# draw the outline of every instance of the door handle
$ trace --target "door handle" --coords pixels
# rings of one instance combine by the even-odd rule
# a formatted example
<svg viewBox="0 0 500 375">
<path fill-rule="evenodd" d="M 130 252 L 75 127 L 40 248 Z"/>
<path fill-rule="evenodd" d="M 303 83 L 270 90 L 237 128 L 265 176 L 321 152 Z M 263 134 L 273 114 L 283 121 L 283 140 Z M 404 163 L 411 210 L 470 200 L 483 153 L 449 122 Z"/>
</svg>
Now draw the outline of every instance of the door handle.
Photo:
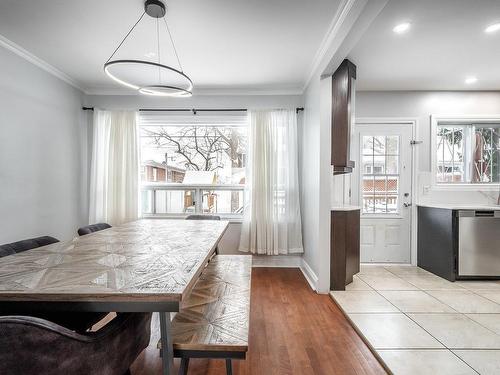
<svg viewBox="0 0 500 375">
<path fill-rule="evenodd" d="M 412 207 L 412 203 L 405 203 L 402 205 L 406 208 L 410 207 L 411 205 Z"/>
</svg>

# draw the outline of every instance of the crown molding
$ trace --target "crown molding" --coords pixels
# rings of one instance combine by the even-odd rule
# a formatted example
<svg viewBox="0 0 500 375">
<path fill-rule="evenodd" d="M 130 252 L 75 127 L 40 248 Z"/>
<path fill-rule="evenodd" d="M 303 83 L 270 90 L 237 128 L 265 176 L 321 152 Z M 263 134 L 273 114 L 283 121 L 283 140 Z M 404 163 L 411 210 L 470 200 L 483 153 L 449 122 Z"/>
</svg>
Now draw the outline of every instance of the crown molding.
<svg viewBox="0 0 500 375">
<path fill-rule="evenodd" d="M 76 88 L 81 91 L 85 93 L 85 89 L 75 80 L 69 76 L 45 61 L 39 58 L 17 44 L 0 34 L 0 46 L 4 47 L 32 64 L 42 69 L 52 75 Z"/>
<path fill-rule="evenodd" d="M 337 11 L 317 51 L 308 71 L 305 82 L 301 91 L 304 92 L 309 84 L 316 70 L 319 66 L 322 60 L 325 56 L 329 48 L 333 41 L 337 36 L 343 24 L 346 20 L 351 10 L 356 2 L 361 0 L 343 0 Z"/>
<path fill-rule="evenodd" d="M 263 96 L 268 95 L 302 95 L 303 91 L 300 87 L 282 88 L 268 88 L 264 89 L 244 88 L 218 88 L 214 87 L 212 88 L 198 88 L 193 90 L 193 96 L 249 96 L 255 96 L 259 95 Z M 140 95 L 136 91 L 124 88 L 124 89 L 119 88 L 101 87 L 87 88 L 84 92 L 88 95 L 111 95 L 122 96 L 133 95 L 131 96 Z"/>
<path fill-rule="evenodd" d="M 284 88 L 276 87 L 275 88 L 271 87 L 261 89 L 249 88 L 200 88 L 192 93 L 195 95 L 240 95 L 242 96 L 251 95 L 303 95 L 303 90 L 299 87 L 288 87 Z"/>
</svg>

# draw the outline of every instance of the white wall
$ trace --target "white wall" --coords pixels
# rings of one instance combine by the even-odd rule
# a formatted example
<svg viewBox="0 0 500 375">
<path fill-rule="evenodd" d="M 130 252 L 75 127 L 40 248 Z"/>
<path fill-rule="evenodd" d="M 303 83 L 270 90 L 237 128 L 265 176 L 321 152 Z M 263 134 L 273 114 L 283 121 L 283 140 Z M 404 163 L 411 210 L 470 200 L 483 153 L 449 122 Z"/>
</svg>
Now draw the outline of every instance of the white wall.
<svg viewBox="0 0 500 375">
<path fill-rule="evenodd" d="M 319 174 L 320 156 L 319 152 L 320 148 L 320 83 L 319 79 L 314 79 L 308 87 L 304 95 L 305 104 L 304 109 L 303 120 L 299 128 L 299 135 L 298 139 L 300 144 L 299 180 L 301 199 L 302 229 L 303 234 L 304 252 L 303 258 L 310 269 L 310 278 L 314 279 L 313 282 L 317 282 L 320 265 L 319 248 L 319 208 L 320 198 L 319 187 L 320 181 Z"/>
<path fill-rule="evenodd" d="M 330 163 L 331 141 L 330 131 L 331 127 L 331 84 L 328 77 L 334 72 L 347 55 L 349 51 L 383 7 L 388 0 L 356 0 L 343 3 L 339 13 L 335 17 L 332 27 L 325 41 L 322 58 L 317 57 L 315 68 L 311 78 L 304 92 L 304 122 L 301 129 L 302 139 L 300 161 L 301 168 L 300 175 L 302 204 L 304 249 L 303 270 L 319 293 L 325 293 L 329 291 L 330 271 L 330 210 L 332 173 Z"/>
<path fill-rule="evenodd" d="M 86 128 L 83 123 L 83 114 L 81 110 L 83 96 L 81 92 L 9 51 L 0 46 L 0 187 L 0 244 L 41 235 L 52 235 L 62 240 L 72 238 L 76 233 L 77 228 L 86 223 L 87 213 L 87 167 Z"/>
<path fill-rule="evenodd" d="M 475 92 L 471 91 L 455 92 L 435 92 L 413 91 L 404 92 L 386 91 L 382 92 L 356 92 L 356 117 L 397 117 L 414 118 L 418 120 L 417 129 L 417 139 L 424 142 L 417 146 L 418 168 L 417 194 L 419 201 L 446 203 L 493 204 L 496 199 L 496 192 L 481 192 L 477 190 L 466 190 L 457 188 L 452 191 L 447 190 L 443 191 L 438 188 L 431 188 L 428 194 L 424 194 L 424 186 L 431 184 L 430 172 L 431 168 L 431 115 L 461 116 L 486 115 L 500 115 L 500 92 Z"/>
<path fill-rule="evenodd" d="M 182 99 L 176 98 L 166 98 L 148 97 L 136 95 L 95 95 L 85 97 L 86 105 L 98 107 L 105 109 L 129 109 L 152 108 L 240 108 L 263 109 L 286 108 L 294 108 L 303 106 L 303 99 L 301 95 L 200 95 Z M 221 241 L 219 248 L 220 254 L 234 254 L 238 253 L 239 242 L 241 229 L 241 224 L 236 222 L 232 222 Z"/>
</svg>

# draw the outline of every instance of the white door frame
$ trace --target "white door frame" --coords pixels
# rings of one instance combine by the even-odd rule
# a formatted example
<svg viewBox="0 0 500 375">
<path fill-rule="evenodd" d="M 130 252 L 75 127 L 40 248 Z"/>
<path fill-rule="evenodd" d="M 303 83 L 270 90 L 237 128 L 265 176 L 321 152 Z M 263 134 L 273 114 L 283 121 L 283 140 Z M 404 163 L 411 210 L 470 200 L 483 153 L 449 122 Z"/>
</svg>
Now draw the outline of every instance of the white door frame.
<svg viewBox="0 0 500 375">
<path fill-rule="evenodd" d="M 411 201 L 412 205 L 410 207 L 410 261 L 411 265 L 416 266 L 417 264 L 417 210 L 416 206 L 417 200 L 417 183 L 416 185 L 418 166 L 418 144 L 407 146 L 412 148 L 411 150 L 411 170 Z M 411 126 L 411 130 L 412 140 L 416 140 L 418 124 L 418 118 L 396 117 L 361 117 L 355 119 L 355 123 L 352 135 L 355 133 L 357 124 L 384 124 L 388 125 L 392 124 L 401 125 L 406 125 Z M 354 152 L 359 152 L 359 150 L 352 150 L 351 153 Z M 359 181 L 359 175 L 357 178 Z"/>
</svg>

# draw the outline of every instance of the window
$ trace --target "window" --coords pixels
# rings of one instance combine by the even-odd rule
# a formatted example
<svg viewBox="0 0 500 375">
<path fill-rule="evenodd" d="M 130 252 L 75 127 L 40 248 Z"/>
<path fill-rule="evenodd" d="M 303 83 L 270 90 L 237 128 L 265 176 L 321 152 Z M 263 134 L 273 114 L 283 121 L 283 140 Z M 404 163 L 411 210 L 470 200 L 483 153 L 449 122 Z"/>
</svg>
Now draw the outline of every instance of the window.
<svg viewBox="0 0 500 375">
<path fill-rule="evenodd" d="M 365 214 L 396 214 L 398 209 L 399 189 L 399 136 L 362 136 L 362 160 L 364 173 L 362 175 L 362 212 Z"/>
<path fill-rule="evenodd" d="M 229 114 L 189 115 L 164 112 L 141 114 L 140 125 L 141 159 L 141 174 L 142 196 L 142 211 L 144 215 L 184 215 L 192 213 L 215 214 L 231 217 L 237 217 L 243 214 L 245 175 L 247 152 L 247 129 L 246 114 Z"/>
<path fill-rule="evenodd" d="M 442 184 L 454 184 L 458 183 L 467 184 L 474 183 L 479 184 L 498 183 L 500 179 L 499 157 L 500 153 L 500 123 L 473 122 L 447 121 L 438 121 L 436 127 L 435 148 L 436 152 L 434 166 L 436 182 Z"/>
</svg>

